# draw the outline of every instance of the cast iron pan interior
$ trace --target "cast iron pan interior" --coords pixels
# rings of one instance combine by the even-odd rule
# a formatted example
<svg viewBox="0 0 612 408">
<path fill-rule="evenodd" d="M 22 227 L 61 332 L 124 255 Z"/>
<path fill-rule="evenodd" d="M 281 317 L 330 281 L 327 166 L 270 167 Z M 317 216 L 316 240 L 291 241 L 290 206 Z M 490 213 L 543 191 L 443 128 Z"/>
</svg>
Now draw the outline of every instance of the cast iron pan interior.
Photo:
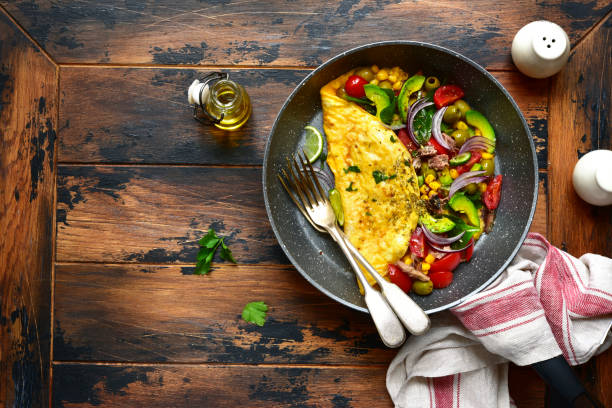
<svg viewBox="0 0 612 408">
<path fill-rule="evenodd" d="M 534 212 L 537 198 L 537 163 L 534 145 L 524 118 L 508 92 L 484 69 L 469 59 L 452 51 L 431 44 L 407 42 L 384 42 L 365 45 L 336 56 L 316 69 L 301 82 L 290 96 L 277 116 L 266 147 L 263 172 L 263 187 L 266 209 L 274 232 L 282 248 L 293 264 L 308 281 L 328 296 L 354 309 L 367 312 L 350 266 L 337 245 L 328 235 L 319 233 L 311 227 L 290 200 L 276 176 L 285 163 L 285 157 L 294 153 L 301 144 L 304 126 L 310 124 L 322 130 L 322 115 L 319 91 L 326 83 L 355 67 L 375 64 L 381 67 L 399 66 L 412 75 L 419 70 L 462 87 L 466 94 L 464 98 L 473 108 L 481 112 L 489 119 L 497 135 L 496 171 L 504 175 L 502 197 L 493 231 L 478 241 L 471 261 L 460 265 L 456 271 L 454 281 L 448 288 L 437 290 L 425 297 L 410 295 L 428 314 L 446 309 L 485 287 L 501 273 L 514 257 L 528 232 Z"/>
</svg>

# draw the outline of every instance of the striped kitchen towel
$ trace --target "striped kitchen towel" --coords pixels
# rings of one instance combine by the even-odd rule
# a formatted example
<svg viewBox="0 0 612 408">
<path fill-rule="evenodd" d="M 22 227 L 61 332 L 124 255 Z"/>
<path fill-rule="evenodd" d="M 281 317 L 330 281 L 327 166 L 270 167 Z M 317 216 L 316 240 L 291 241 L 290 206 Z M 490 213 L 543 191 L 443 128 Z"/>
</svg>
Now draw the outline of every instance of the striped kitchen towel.
<svg viewBox="0 0 612 408">
<path fill-rule="evenodd" d="M 391 363 L 387 373 L 387 388 L 396 407 L 406 408 L 413 407 L 514 407 L 508 389 L 507 361 L 522 366 L 549 359 L 562 354 L 571 365 L 581 364 L 608 348 L 612 342 L 612 259 L 593 254 L 587 254 L 578 259 L 554 247 L 539 234 L 529 234 L 513 262 L 495 282 L 486 289 L 446 312 L 432 316 L 432 329 L 424 336 L 411 336 Z"/>
</svg>

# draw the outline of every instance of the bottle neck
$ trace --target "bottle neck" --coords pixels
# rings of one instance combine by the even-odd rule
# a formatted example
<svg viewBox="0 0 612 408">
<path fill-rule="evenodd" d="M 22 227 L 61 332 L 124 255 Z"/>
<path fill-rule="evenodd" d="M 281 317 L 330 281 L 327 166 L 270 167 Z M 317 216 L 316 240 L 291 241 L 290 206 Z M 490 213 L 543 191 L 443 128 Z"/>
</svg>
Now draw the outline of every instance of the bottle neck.
<svg viewBox="0 0 612 408">
<path fill-rule="evenodd" d="M 242 104 L 242 91 L 238 84 L 230 80 L 221 80 L 214 83 L 210 89 L 209 98 L 209 103 L 215 110 L 224 111 L 230 111 Z"/>
</svg>

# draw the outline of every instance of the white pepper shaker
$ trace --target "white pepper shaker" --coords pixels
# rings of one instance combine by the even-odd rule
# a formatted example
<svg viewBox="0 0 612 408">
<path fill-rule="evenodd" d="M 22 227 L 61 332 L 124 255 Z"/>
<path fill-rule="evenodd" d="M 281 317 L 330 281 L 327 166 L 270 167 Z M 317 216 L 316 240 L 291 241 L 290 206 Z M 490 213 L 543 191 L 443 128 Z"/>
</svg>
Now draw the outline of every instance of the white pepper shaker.
<svg viewBox="0 0 612 408">
<path fill-rule="evenodd" d="M 589 152 L 582 157 L 575 166 L 573 173 L 573 184 L 577 193 L 582 199 L 591 204 L 599 206 L 612 205 L 612 151 L 602 149 Z"/>
<path fill-rule="evenodd" d="M 513 62 L 522 73 L 530 77 L 537 78 L 545 78 L 553 75 L 560 71 L 567 61 L 570 53 L 570 44 L 568 36 L 562 28 L 558 25 L 548 21 L 542 20 L 532 22 L 526 25 L 519 30 L 513 39 L 511 51 Z"/>
</svg>

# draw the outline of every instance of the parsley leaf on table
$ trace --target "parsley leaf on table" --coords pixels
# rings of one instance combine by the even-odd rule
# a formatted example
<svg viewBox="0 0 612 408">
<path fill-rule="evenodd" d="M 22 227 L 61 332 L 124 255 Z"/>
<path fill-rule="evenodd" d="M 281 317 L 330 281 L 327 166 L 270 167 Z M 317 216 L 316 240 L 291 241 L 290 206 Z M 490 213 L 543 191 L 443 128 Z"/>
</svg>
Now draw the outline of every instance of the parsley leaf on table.
<svg viewBox="0 0 612 408">
<path fill-rule="evenodd" d="M 194 274 L 199 275 L 204 275 L 209 273 L 214 255 L 218 247 L 221 246 L 221 253 L 220 255 L 222 259 L 235 263 L 236 262 L 232 255 L 231 251 L 224 242 L 224 238 L 219 238 L 213 229 L 209 229 L 206 235 L 198 241 L 201 247 L 197 255 L 197 262 Z"/>
<path fill-rule="evenodd" d="M 249 302 L 244 308 L 242 312 L 242 317 L 245 321 L 256 324 L 260 326 L 263 326 L 266 320 L 266 312 L 268 311 L 268 307 L 263 301 Z"/>
</svg>

